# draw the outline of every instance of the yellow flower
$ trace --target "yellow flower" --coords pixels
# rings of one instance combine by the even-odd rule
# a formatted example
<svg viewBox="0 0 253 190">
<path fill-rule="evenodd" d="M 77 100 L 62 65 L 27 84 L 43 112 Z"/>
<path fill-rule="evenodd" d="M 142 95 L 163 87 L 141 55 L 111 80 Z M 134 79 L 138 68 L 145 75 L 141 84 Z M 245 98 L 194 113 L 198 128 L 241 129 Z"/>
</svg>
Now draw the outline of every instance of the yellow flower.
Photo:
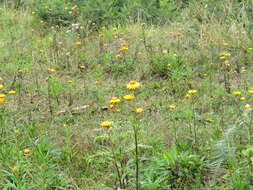
<svg viewBox="0 0 253 190">
<path fill-rule="evenodd" d="M 15 90 L 12 90 L 8 91 L 8 94 L 16 94 L 16 91 Z"/>
<path fill-rule="evenodd" d="M 135 99 L 135 96 L 131 94 L 127 95 L 126 94 L 123 98 L 127 101 L 130 101 Z"/>
<path fill-rule="evenodd" d="M 122 56 L 122 54 L 118 54 L 114 57 L 119 58 L 123 57 Z"/>
<path fill-rule="evenodd" d="M 240 97 L 241 102 L 242 101 L 246 100 L 246 98 L 244 97 Z"/>
<path fill-rule="evenodd" d="M 112 97 L 110 101 L 111 104 L 115 104 L 120 103 L 120 99 L 117 97 Z"/>
<path fill-rule="evenodd" d="M 224 60 L 225 58 L 225 56 L 221 56 L 220 59 L 220 60 Z"/>
<path fill-rule="evenodd" d="M 30 152 L 30 149 L 27 148 L 23 150 L 23 154 L 26 155 L 30 154 L 31 150 Z"/>
<path fill-rule="evenodd" d="M 75 4 L 74 7 L 73 5 L 71 9 L 74 10 L 78 8 L 77 4 L 76 6 Z"/>
<path fill-rule="evenodd" d="M 208 118 L 204 119 L 204 121 L 208 123 L 212 123 L 214 121 L 212 119 Z"/>
<path fill-rule="evenodd" d="M 79 68 L 81 69 L 85 69 L 85 66 L 84 65 L 80 65 Z"/>
<path fill-rule="evenodd" d="M 1 83 L 0 85 L 0 89 L 1 91 L 4 87 Z"/>
<path fill-rule="evenodd" d="M 251 94 L 253 94 L 253 89 L 250 89 L 248 92 Z"/>
<path fill-rule="evenodd" d="M 16 135 L 20 134 L 20 130 L 16 129 L 15 128 L 14 132 Z"/>
<path fill-rule="evenodd" d="M 82 45 L 81 44 L 81 43 L 82 42 L 78 41 L 74 43 L 78 46 Z"/>
<path fill-rule="evenodd" d="M 232 94 L 236 96 L 240 96 L 241 94 L 241 92 L 239 91 L 233 91 Z"/>
<path fill-rule="evenodd" d="M 220 53 L 220 57 L 227 57 L 232 55 L 229 53 Z"/>
<path fill-rule="evenodd" d="M 67 80 L 67 83 L 73 83 L 73 80 Z"/>
<path fill-rule="evenodd" d="M 119 30 L 115 27 L 111 29 L 114 31 L 116 31 Z"/>
<path fill-rule="evenodd" d="M 3 81 L 3 79 L 4 78 L 0 77 L 0 81 Z"/>
<path fill-rule="evenodd" d="M 104 34 L 103 33 L 99 33 L 99 37 L 102 38 L 104 37 Z"/>
<path fill-rule="evenodd" d="M 27 73 L 28 71 L 28 69 L 26 68 L 22 69 L 21 69 L 17 72 L 22 73 Z"/>
<path fill-rule="evenodd" d="M 135 111 L 135 113 L 140 114 L 144 112 L 144 109 L 142 108 L 136 108 Z"/>
<path fill-rule="evenodd" d="M 253 48 L 247 48 L 248 51 L 252 51 L 253 49 Z"/>
<path fill-rule="evenodd" d="M 3 104 L 7 102 L 6 97 L 5 99 L 5 94 L 0 94 L 0 104 Z"/>
<path fill-rule="evenodd" d="M 119 52 L 123 52 L 129 49 L 127 48 L 129 47 L 123 47 L 119 49 Z"/>
<path fill-rule="evenodd" d="M 113 109 L 115 106 L 115 104 L 110 104 L 109 107 L 111 109 Z"/>
<path fill-rule="evenodd" d="M 177 106 L 174 104 L 171 105 L 167 108 L 171 109 L 175 109 Z"/>
<path fill-rule="evenodd" d="M 108 121 L 105 121 L 101 123 L 100 126 L 103 127 L 110 128 L 108 127 L 112 126 L 112 122 Z"/>
<path fill-rule="evenodd" d="M 52 68 L 50 68 L 49 67 L 48 72 L 52 73 L 56 72 L 56 70 Z"/>
<path fill-rule="evenodd" d="M 14 173 L 19 171 L 19 168 L 15 166 L 14 167 L 10 167 L 11 171 L 14 172 Z"/>
<path fill-rule="evenodd" d="M 141 84 L 140 86 L 140 83 L 134 80 L 130 81 L 127 85 L 127 89 L 131 90 L 135 90 L 140 88 Z"/>
<path fill-rule="evenodd" d="M 183 97 L 186 99 L 192 98 L 191 97 L 191 95 L 189 94 L 187 94 Z"/>
<path fill-rule="evenodd" d="M 189 89 L 187 93 L 190 95 L 193 95 L 197 93 L 198 91 L 194 89 L 190 90 Z"/>
<path fill-rule="evenodd" d="M 250 109 L 252 106 L 249 104 L 247 104 L 243 107 L 245 107 L 245 109 Z"/>
<path fill-rule="evenodd" d="M 225 42 L 223 44 L 224 46 L 228 46 L 229 44 Z"/>
<path fill-rule="evenodd" d="M 230 62 L 227 60 L 225 60 L 224 63 L 224 65 L 229 66 L 230 66 Z"/>
</svg>

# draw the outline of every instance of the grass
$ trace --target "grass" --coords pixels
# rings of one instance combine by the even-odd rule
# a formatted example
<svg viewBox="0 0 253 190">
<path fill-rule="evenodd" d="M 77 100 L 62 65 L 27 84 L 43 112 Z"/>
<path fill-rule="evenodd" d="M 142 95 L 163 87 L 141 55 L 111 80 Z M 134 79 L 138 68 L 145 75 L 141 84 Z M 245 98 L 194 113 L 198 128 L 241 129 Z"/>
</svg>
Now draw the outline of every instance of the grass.
<svg viewBox="0 0 253 190">
<path fill-rule="evenodd" d="M 129 23 L 124 25 L 103 27 L 97 32 L 92 32 L 86 28 L 82 24 L 62 27 L 50 26 L 29 10 L 16 10 L 5 8 L 0 11 L 0 82 L 3 86 L 0 93 L 6 101 L 0 105 L 0 189 L 87 189 L 91 190 L 128 189 L 152 190 L 171 189 L 194 189 L 245 190 L 252 189 L 252 158 L 253 97 L 252 93 L 253 83 L 253 49 L 251 32 L 240 22 L 233 18 L 229 24 L 222 24 L 215 16 L 206 18 L 204 7 L 198 4 L 198 8 L 189 7 L 181 14 L 182 20 L 159 26 L 149 25 L 141 23 Z M 131 91 L 125 87 L 132 79 L 140 83 L 140 88 Z M 128 94 L 133 94 L 135 99 L 127 102 L 123 97 Z M 112 97 L 119 97 L 120 103 L 111 105 L 110 102 Z M 109 121 L 113 124 L 104 128 L 99 125 L 104 121 Z M 144 112 L 137 114 L 135 108 L 142 108 Z M 189 19 L 185 19 L 190 15 L 196 15 Z"/>
</svg>

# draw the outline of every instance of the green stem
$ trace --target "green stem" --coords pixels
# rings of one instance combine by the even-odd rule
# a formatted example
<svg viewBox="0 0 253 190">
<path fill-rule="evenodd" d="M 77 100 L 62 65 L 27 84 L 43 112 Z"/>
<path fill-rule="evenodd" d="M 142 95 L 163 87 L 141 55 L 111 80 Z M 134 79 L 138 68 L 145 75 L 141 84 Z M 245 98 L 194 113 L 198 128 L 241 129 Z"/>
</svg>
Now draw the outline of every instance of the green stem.
<svg viewBox="0 0 253 190">
<path fill-rule="evenodd" d="M 134 126 L 134 131 L 135 147 L 135 156 L 136 172 L 136 190 L 140 189 L 139 188 L 139 165 L 138 150 L 138 136 L 137 131 L 138 133 L 136 126 Z"/>
</svg>

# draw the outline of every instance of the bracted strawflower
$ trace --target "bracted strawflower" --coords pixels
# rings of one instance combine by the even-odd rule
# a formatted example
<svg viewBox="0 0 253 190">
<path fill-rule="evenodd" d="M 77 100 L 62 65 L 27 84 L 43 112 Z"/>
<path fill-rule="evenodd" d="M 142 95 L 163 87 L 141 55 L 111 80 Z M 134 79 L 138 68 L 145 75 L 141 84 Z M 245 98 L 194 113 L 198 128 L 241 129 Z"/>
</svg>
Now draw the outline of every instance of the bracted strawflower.
<svg viewBox="0 0 253 190">
<path fill-rule="evenodd" d="M 101 123 L 100 126 L 106 128 L 108 128 L 112 126 L 112 122 L 108 121 L 105 121 Z"/>
<path fill-rule="evenodd" d="M 110 104 L 108 107 L 111 109 L 113 109 L 115 106 L 115 104 Z"/>
<path fill-rule="evenodd" d="M 241 92 L 239 91 L 234 91 L 231 93 L 235 96 L 240 96 L 241 94 Z"/>
<path fill-rule="evenodd" d="M 176 109 L 177 106 L 174 104 L 171 105 L 167 108 L 172 109 Z"/>
<path fill-rule="evenodd" d="M 23 150 L 23 154 L 26 155 L 30 154 L 31 150 L 30 152 L 30 149 L 27 148 Z"/>
<path fill-rule="evenodd" d="M 140 88 L 141 87 L 140 83 L 134 80 L 130 81 L 127 85 L 127 89 L 132 90 L 136 90 Z"/>
<path fill-rule="evenodd" d="M 20 134 L 20 130 L 16 129 L 15 128 L 14 132 L 17 136 L 18 135 Z"/>
<path fill-rule="evenodd" d="M 252 106 L 249 104 L 247 104 L 243 107 L 245 107 L 245 109 L 250 109 Z"/>
<path fill-rule="evenodd" d="M 120 103 L 120 99 L 117 97 L 112 97 L 110 101 L 111 104 L 116 104 Z"/>
<path fill-rule="evenodd" d="M 119 52 L 123 52 L 129 49 L 127 48 L 129 47 L 123 47 L 119 49 Z"/>
<path fill-rule="evenodd" d="M 5 94 L 0 94 L 0 104 L 5 104 L 7 102 Z"/>
<path fill-rule="evenodd" d="M 204 121 L 208 123 L 212 123 L 214 121 L 212 119 L 208 118 L 204 119 Z"/>
<path fill-rule="evenodd" d="M 81 43 L 82 42 L 78 41 L 74 43 L 78 46 L 81 46 Z"/>
<path fill-rule="evenodd" d="M 190 89 L 192 90 L 188 90 L 188 92 L 186 92 L 190 95 L 193 95 L 197 93 L 198 91 L 194 89 Z"/>
<path fill-rule="evenodd" d="M 183 97 L 186 99 L 190 99 L 191 97 L 191 95 L 189 94 L 187 94 Z"/>
<path fill-rule="evenodd" d="M 12 90 L 8 91 L 8 94 L 13 95 L 11 94 L 16 94 L 16 91 L 15 90 Z"/>
<path fill-rule="evenodd" d="M 144 109 L 142 108 L 136 108 L 135 111 L 135 113 L 140 114 L 144 112 Z"/>
<path fill-rule="evenodd" d="M 247 98 L 243 97 L 238 98 L 241 100 L 239 101 L 242 101 L 247 100 L 245 99 Z"/>
<path fill-rule="evenodd" d="M 135 96 L 131 94 L 127 95 L 126 94 L 123 98 L 127 101 L 130 101 L 135 99 Z"/>
<path fill-rule="evenodd" d="M 56 70 L 52 68 L 49 68 L 48 71 L 49 73 L 53 73 L 57 71 Z"/>
<path fill-rule="evenodd" d="M 11 171 L 14 172 L 14 173 L 19 171 L 19 168 L 16 166 L 12 167 L 10 167 Z"/>
</svg>

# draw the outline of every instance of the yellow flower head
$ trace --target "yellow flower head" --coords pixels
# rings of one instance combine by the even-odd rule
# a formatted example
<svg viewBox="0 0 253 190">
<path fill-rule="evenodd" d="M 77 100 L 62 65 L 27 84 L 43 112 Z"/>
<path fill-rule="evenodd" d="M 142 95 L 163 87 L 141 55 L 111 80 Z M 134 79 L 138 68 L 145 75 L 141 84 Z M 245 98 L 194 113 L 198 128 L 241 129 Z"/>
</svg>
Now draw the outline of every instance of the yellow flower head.
<svg viewBox="0 0 253 190">
<path fill-rule="evenodd" d="M 79 67 L 80 69 L 84 69 L 87 68 L 83 65 L 80 65 Z"/>
<path fill-rule="evenodd" d="M 50 68 L 49 67 L 48 72 L 52 73 L 56 72 L 56 70 L 52 68 Z"/>
<path fill-rule="evenodd" d="M 78 46 L 82 45 L 81 44 L 81 43 L 82 42 L 78 41 L 74 43 Z"/>
<path fill-rule="evenodd" d="M 111 104 L 116 104 L 120 103 L 120 99 L 117 97 L 112 97 L 110 101 Z"/>
<path fill-rule="evenodd" d="M 115 55 L 116 58 L 120 58 L 124 55 L 120 54 Z"/>
<path fill-rule="evenodd" d="M 104 37 L 104 34 L 103 33 L 99 33 L 99 37 L 102 38 Z"/>
<path fill-rule="evenodd" d="M 127 48 L 129 47 L 123 47 L 119 49 L 119 52 L 123 52 L 129 49 Z"/>
<path fill-rule="evenodd" d="M 183 97 L 186 99 L 192 98 L 191 97 L 191 95 L 189 94 L 187 94 Z"/>
<path fill-rule="evenodd" d="M 19 171 L 19 168 L 16 166 L 12 167 L 10 167 L 11 171 L 15 173 Z"/>
<path fill-rule="evenodd" d="M 116 31 L 119 30 L 115 27 L 111 29 L 114 31 Z"/>
<path fill-rule="evenodd" d="M 1 91 L 4 87 L 1 83 L 0 85 L 0 89 Z"/>
<path fill-rule="evenodd" d="M 176 109 L 177 106 L 174 104 L 171 105 L 167 108 L 172 109 Z"/>
<path fill-rule="evenodd" d="M 101 123 L 100 125 L 101 127 L 110 128 L 108 127 L 112 126 L 112 122 L 108 121 L 105 121 Z"/>
<path fill-rule="evenodd" d="M 251 94 L 253 94 L 253 89 L 250 89 L 248 92 Z"/>
<path fill-rule="evenodd" d="M 20 130 L 16 129 L 15 128 L 14 132 L 16 135 L 20 134 Z"/>
<path fill-rule="evenodd" d="M 252 106 L 249 104 L 247 104 L 243 107 L 245 107 L 245 109 L 250 109 Z"/>
<path fill-rule="evenodd" d="M 10 94 L 16 94 L 16 91 L 14 90 L 9 90 L 11 91 L 8 91 L 8 94 L 12 95 Z"/>
<path fill-rule="evenodd" d="M 5 104 L 7 101 L 5 95 L 6 94 L 0 94 L 0 104 Z"/>
<path fill-rule="evenodd" d="M 220 53 L 220 57 L 227 57 L 232 55 L 229 53 Z"/>
<path fill-rule="evenodd" d="M 130 81 L 127 85 L 127 89 L 132 90 L 136 90 L 140 88 L 141 87 L 140 83 L 134 80 Z"/>
<path fill-rule="evenodd" d="M 115 106 L 115 104 L 110 104 L 108 107 L 111 109 L 113 109 Z"/>
<path fill-rule="evenodd" d="M 26 68 L 22 69 L 21 69 L 17 72 L 22 73 L 27 73 L 28 71 L 28 69 Z"/>
<path fill-rule="evenodd" d="M 0 77 L 0 81 L 3 81 L 3 79 L 4 78 Z"/>
<path fill-rule="evenodd" d="M 224 46 L 228 46 L 229 44 L 225 42 L 223 44 Z"/>
<path fill-rule="evenodd" d="M 248 51 L 252 51 L 253 49 L 253 48 L 247 48 Z"/>
<path fill-rule="evenodd" d="M 131 94 L 127 95 L 126 94 L 123 98 L 127 101 L 130 101 L 135 99 L 135 96 Z"/>
<path fill-rule="evenodd" d="M 241 102 L 242 101 L 246 100 L 246 98 L 244 97 L 240 97 Z"/>
<path fill-rule="evenodd" d="M 67 83 L 73 83 L 73 80 L 67 80 Z"/>
<path fill-rule="evenodd" d="M 31 150 L 30 152 L 30 149 L 27 148 L 23 150 L 23 154 L 26 155 L 30 154 Z"/>
<path fill-rule="evenodd" d="M 231 93 L 235 96 L 240 96 L 241 94 L 241 92 L 239 91 L 234 91 Z"/>
<path fill-rule="evenodd" d="M 208 123 L 212 123 L 214 121 L 212 119 L 208 118 L 204 119 L 204 121 Z"/>
<path fill-rule="evenodd" d="M 187 93 L 190 95 L 193 95 L 197 93 L 198 91 L 194 89 L 190 90 L 189 89 Z"/>
<path fill-rule="evenodd" d="M 144 109 L 142 108 L 136 108 L 135 111 L 135 113 L 140 114 L 144 112 Z"/>
<path fill-rule="evenodd" d="M 78 8 L 78 6 L 77 5 L 73 5 L 71 9 L 74 10 Z"/>
</svg>

